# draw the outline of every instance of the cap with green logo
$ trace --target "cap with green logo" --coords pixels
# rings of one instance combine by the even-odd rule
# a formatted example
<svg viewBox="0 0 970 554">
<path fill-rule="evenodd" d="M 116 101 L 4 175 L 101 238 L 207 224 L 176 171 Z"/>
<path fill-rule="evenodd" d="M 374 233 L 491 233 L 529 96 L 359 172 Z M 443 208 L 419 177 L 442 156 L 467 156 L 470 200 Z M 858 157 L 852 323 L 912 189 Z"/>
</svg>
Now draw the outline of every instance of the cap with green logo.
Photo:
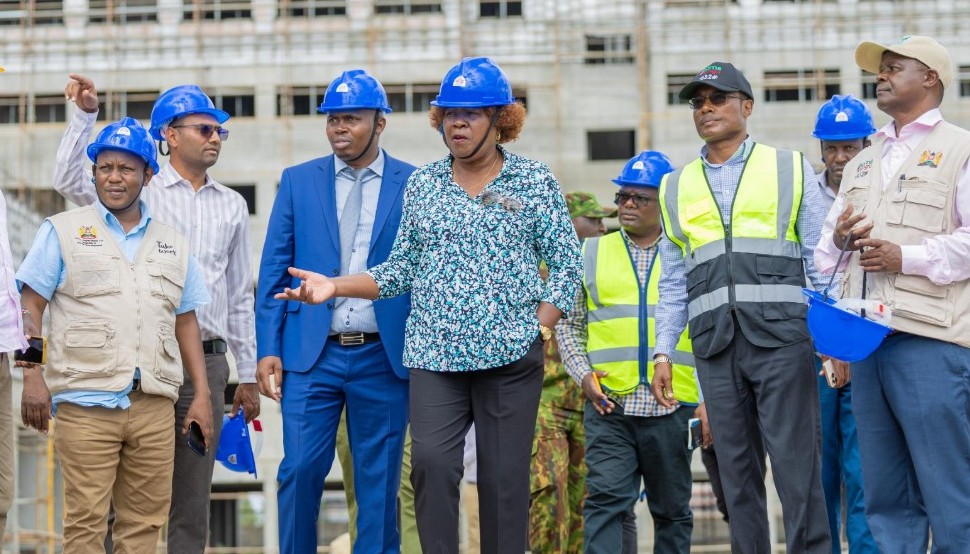
<svg viewBox="0 0 970 554">
<path fill-rule="evenodd" d="M 593 194 L 586 192 L 569 192 L 565 196 L 570 218 L 583 217 L 597 218 L 612 217 L 616 217 L 616 209 L 607 209 L 602 206 Z"/>
</svg>

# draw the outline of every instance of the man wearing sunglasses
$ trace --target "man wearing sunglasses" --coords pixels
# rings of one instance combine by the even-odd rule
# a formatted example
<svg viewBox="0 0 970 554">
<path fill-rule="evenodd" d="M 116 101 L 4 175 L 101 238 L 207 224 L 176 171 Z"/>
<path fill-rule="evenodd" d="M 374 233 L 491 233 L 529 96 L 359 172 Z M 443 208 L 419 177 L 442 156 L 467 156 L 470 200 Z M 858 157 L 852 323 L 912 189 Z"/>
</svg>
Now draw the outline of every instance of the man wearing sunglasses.
<svg viewBox="0 0 970 554">
<path fill-rule="evenodd" d="M 658 191 L 662 177 L 674 169 L 668 158 L 658 151 L 644 151 L 627 162 L 620 176 L 613 180 L 620 187 L 615 197 L 621 230 L 604 236 L 587 238 L 583 246 L 584 268 L 583 285 L 571 312 L 556 325 L 561 356 L 568 374 L 580 385 L 586 398 L 583 420 L 586 438 L 587 486 L 588 494 L 583 509 L 585 554 L 612 554 L 637 550 L 635 544 L 627 543 L 622 524 L 638 498 L 641 482 L 646 486 L 647 500 L 654 524 L 654 547 L 656 552 L 688 554 L 690 548 L 693 520 L 689 504 L 692 486 L 687 430 L 699 401 L 689 340 L 685 332 L 671 356 L 674 361 L 674 380 L 681 405 L 660 406 L 651 393 L 652 354 L 655 341 L 654 310 L 658 300 L 661 269 L 657 246 L 662 243 Z"/>
<path fill-rule="evenodd" d="M 805 320 L 807 309 L 801 290 L 808 277 L 819 291 L 825 286 L 812 261 L 825 211 L 812 167 L 801 153 L 755 143 L 747 132 L 747 120 L 754 108 L 753 92 L 745 76 L 730 63 L 715 62 L 700 71 L 679 93 L 689 103 L 698 135 L 705 143 L 699 158 L 665 177 L 659 191 L 666 240 L 660 245 L 663 274 L 660 284 L 653 394 L 662 406 L 673 406 L 681 385 L 670 379 L 679 337 L 687 322 L 698 374 L 713 434 L 717 439 L 717 457 L 728 514 L 733 553 L 767 554 L 772 551 L 766 507 L 765 452 L 771 457 L 773 477 L 782 505 L 788 553 L 830 554 L 831 545 L 820 475 L 818 383 L 815 376 L 814 353 Z"/>
<path fill-rule="evenodd" d="M 170 163 L 162 167 L 145 188 L 141 197 L 150 207 L 155 218 L 172 226 L 189 239 L 192 254 L 199 261 L 212 301 L 197 311 L 213 414 L 213 444 L 218 444 L 223 418 L 226 385 L 230 372 L 226 351 L 232 349 L 239 378 L 232 409 L 233 416 L 241 406 L 249 422 L 260 412 L 259 394 L 255 382 L 255 334 L 251 244 L 248 207 L 241 195 L 212 179 L 208 172 L 216 163 L 229 130 L 221 126 L 229 119 L 229 113 L 216 109 L 209 97 L 196 85 L 180 85 L 163 92 L 154 104 L 150 131 L 153 138 L 160 141 L 159 151 L 170 155 Z M 209 495 L 214 464 L 214 448 L 201 457 L 181 438 L 175 442 L 175 464 L 168 532 L 169 552 L 202 554 L 208 540 Z M 99 97 L 93 80 L 72 73 L 64 95 L 78 107 L 57 152 L 54 180 L 56 190 L 79 206 L 96 202 L 95 187 L 84 174 L 84 150 L 99 110 Z M 180 388 L 176 411 L 176 426 L 182 438 L 181 427 L 195 391 L 188 379 Z"/>
</svg>

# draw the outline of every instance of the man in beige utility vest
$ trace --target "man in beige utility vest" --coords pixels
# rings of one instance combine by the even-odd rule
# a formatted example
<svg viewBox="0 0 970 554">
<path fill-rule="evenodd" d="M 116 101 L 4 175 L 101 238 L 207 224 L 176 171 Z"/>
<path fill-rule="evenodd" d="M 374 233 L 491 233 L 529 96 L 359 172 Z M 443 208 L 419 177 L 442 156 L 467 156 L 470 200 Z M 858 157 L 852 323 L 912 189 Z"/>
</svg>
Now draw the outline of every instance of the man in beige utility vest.
<svg viewBox="0 0 970 554">
<path fill-rule="evenodd" d="M 681 406 L 661 406 L 650 392 L 655 338 L 654 310 L 659 298 L 660 263 L 657 246 L 661 241 L 660 214 L 657 201 L 661 178 L 674 169 L 667 157 L 658 151 L 645 151 L 630 159 L 615 182 L 620 188 L 615 197 L 621 231 L 603 236 L 587 238 L 583 247 L 585 276 L 573 310 L 557 325 L 560 353 L 568 374 L 581 385 L 585 394 L 584 425 L 586 435 L 587 497 L 584 506 L 584 553 L 618 554 L 630 545 L 622 545 L 623 520 L 640 495 L 640 483 L 644 483 L 655 530 L 654 549 L 656 553 L 689 554 L 693 522 L 689 505 L 692 487 L 688 441 L 688 420 L 693 417 L 700 399 L 694 372 L 690 342 L 684 333 L 671 356 L 675 363 L 674 376 Z"/>
<path fill-rule="evenodd" d="M 668 405 L 677 392 L 677 382 L 669 383 L 671 364 L 678 338 L 688 322 L 698 375 L 716 444 L 718 466 L 729 518 L 732 552 L 743 554 L 766 554 L 772 551 L 766 503 L 766 453 L 771 457 L 773 478 L 782 505 L 787 553 L 832 554 L 820 475 L 819 408 L 813 349 L 806 323 L 807 308 L 802 292 L 807 276 L 818 290 L 825 288 L 812 260 L 825 212 L 813 169 L 801 153 L 756 143 L 747 133 L 747 121 L 754 108 L 754 92 L 744 75 L 730 63 L 716 61 L 700 71 L 678 94 L 691 108 L 696 131 L 705 144 L 699 157 L 665 178 L 659 193 L 666 238 L 660 247 L 663 269 L 657 318 L 656 376 L 652 383 L 654 395 L 662 405 Z"/>
<path fill-rule="evenodd" d="M 204 454 L 212 434 L 212 417 L 199 331 L 194 309 L 210 300 L 201 274 L 184 238 L 167 225 L 153 221 L 139 194 L 157 169 L 154 141 L 136 119 L 126 118 L 107 126 L 87 149 L 93 170 L 99 203 L 52 216 L 43 223 L 33 245 L 16 276 L 22 290 L 23 323 L 26 334 L 40 337 L 43 311 L 50 306 L 49 352 L 45 365 L 17 361 L 24 374 L 22 413 L 24 424 L 47 434 L 50 416 L 55 414 L 54 447 L 61 465 L 64 484 L 64 550 L 73 554 L 103 553 L 110 502 L 117 512 L 112 534 L 118 552 L 154 552 L 159 530 L 167 520 L 172 487 L 174 440 L 187 441 L 190 425 L 198 426 L 197 450 Z M 175 404 L 183 377 L 183 364 L 196 389 L 180 438 L 175 436 Z"/>
<path fill-rule="evenodd" d="M 853 405 L 857 423 L 867 521 L 881 553 L 926 552 L 930 530 L 934 552 L 970 552 L 970 289 L 970 133 L 943 120 L 939 107 L 945 91 L 955 84 L 948 50 L 928 36 L 909 36 L 890 46 L 863 41 L 854 52 L 859 68 L 876 75 L 877 107 L 893 119 L 872 137 L 872 143 L 844 167 L 840 192 L 829 213 L 815 258 L 822 272 L 845 270 L 841 291 L 845 297 L 874 299 L 891 307 L 893 331 L 869 357 L 852 364 Z M 853 252 L 846 263 L 835 268 L 842 247 Z"/>
</svg>

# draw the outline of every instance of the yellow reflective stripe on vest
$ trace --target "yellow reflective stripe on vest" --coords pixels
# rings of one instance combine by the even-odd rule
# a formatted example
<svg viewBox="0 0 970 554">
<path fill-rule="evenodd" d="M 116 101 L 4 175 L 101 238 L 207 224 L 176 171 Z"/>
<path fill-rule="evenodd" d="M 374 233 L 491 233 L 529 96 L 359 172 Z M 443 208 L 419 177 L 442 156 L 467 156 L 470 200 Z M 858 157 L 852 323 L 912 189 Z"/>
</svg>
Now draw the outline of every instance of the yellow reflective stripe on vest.
<svg viewBox="0 0 970 554">
<path fill-rule="evenodd" d="M 641 321 L 641 289 L 623 237 L 619 232 L 602 237 L 587 239 L 583 245 L 584 267 L 584 287 L 587 299 L 587 327 L 588 331 L 587 356 L 594 369 L 608 372 L 600 383 L 614 394 L 623 395 L 633 391 L 644 381 L 648 386 L 653 374 L 653 357 L 655 342 L 655 329 L 654 312 L 659 299 L 660 261 L 657 255 L 651 268 L 646 292 L 645 321 Z M 674 365 L 674 388 L 678 401 L 697 404 L 699 397 L 694 370 L 694 360 L 689 339 L 685 330 L 677 346 L 677 351 L 670 354 Z M 645 323 L 644 333 L 648 339 L 645 352 L 641 352 L 641 326 Z M 646 362 L 647 372 L 641 376 L 641 358 Z"/>
</svg>

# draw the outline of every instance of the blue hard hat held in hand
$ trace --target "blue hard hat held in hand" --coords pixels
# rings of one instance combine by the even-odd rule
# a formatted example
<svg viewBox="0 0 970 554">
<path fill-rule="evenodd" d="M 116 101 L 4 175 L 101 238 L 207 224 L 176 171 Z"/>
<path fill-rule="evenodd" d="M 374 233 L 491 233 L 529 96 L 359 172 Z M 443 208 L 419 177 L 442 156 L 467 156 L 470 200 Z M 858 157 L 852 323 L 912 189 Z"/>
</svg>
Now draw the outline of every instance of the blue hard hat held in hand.
<svg viewBox="0 0 970 554">
<path fill-rule="evenodd" d="M 439 93 L 430 105 L 443 108 L 478 108 L 509 105 L 515 102 L 510 82 L 504 72 L 488 57 L 466 57 L 448 71 L 441 82 Z"/>
<path fill-rule="evenodd" d="M 256 459 L 262 446 L 262 430 L 260 421 L 253 419 L 252 424 L 252 430 L 246 422 L 243 410 L 242 407 L 234 418 L 224 414 L 223 426 L 215 457 L 223 466 L 232 471 L 257 475 Z M 254 437 L 256 444 L 254 449 L 253 442 Z"/>
<path fill-rule="evenodd" d="M 316 111 L 320 113 L 326 113 L 342 111 L 350 111 L 362 109 L 374 109 L 388 113 L 392 111 L 389 104 L 385 90 L 379 81 L 362 69 L 353 69 L 344 72 L 329 85 L 322 102 Z"/>
<path fill-rule="evenodd" d="M 94 142 L 88 146 L 86 152 L 90 160 L 95 163 L 99 154 L 105 150 L 118 150 L 128 152 L 142 158 L 155 173 L 160 170 L 156 160 L 155 144 L 148 132 L 137 119 L 126 117 L 105 127 L 98 135 Z"/>
<path fill-rule="evenodd" d="M 227 112 L 217 109 L 211 99 L 196 85 L 180 85 L 167 90 L 158 97 L 152 109 L 150 133 L 155 140 L 164 140 L 161 134 L 162 127 L 178 118 L 193 114 L 199 113 L 211 115 L 220 124 L 224 123 L 231 117 Z"/>
<path fill-rule="evenodd" d="M 822 140 L 836 141 L 864 139 L 876 132 L 872 115 L 865 103 L 851 95 L 835 95 L 821 107 L 817 115 L 815 127 L 812 136 Z"/>
<path fill-rule="evenodd" d="M 664 176 L 674 171 L 675 169 L 669 158 L 659 151 L 645 150 L 630 159 L 625 165 L 620 175 L 611 181 L 620 186 L 638 186 L 659 187 Z"/>
<path fill-rule="evenodd" d="M 807 324 L 817 352 L 847 362 L 856 362 L 864 359 L 876 350 L 892 329 L 887 326 L 840 307 L 836 306 L 836 300 L 810 289 L 803 289 L 803 293 L 808 299 L 809 305 L 807 319 Z"/>
</svg>

